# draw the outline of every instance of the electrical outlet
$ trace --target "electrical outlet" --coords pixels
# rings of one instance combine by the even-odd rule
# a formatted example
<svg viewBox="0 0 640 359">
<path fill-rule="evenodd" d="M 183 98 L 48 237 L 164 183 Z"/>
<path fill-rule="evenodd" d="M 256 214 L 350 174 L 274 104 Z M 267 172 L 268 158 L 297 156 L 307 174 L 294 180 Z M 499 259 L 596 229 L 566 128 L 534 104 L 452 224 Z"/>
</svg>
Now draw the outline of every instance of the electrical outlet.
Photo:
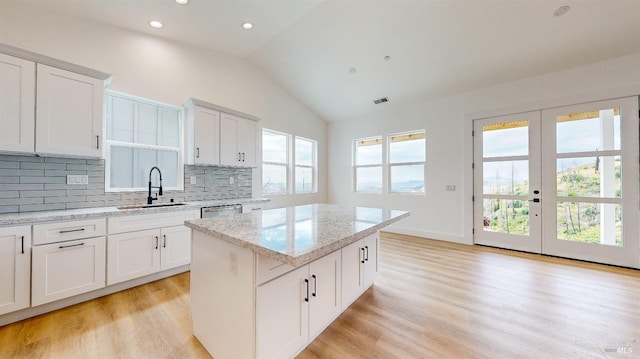
<svg viewBox="0 0 640 359">
<path fill-rule="evenodd" d="M 229 177 L 229 184 L 234 184 L 234 178 L 233 177 Z"/>
<path fill-rule="evenodd" d="M 195 176 L 191 176 L 190 179 L 190 184 L 193 185 L 197 184 L 197 177 Z"/>
<path fill-rule="evenodd" d="M 88 183 L 88 175 L 67 175 L 67 184 L 70 185 L 87 185 Z"/>
<path fill-rule="evenodd" d="M 446 185 L 446 191 L 455 191 L 456 189 L 456 185 Z"/>
</svg>

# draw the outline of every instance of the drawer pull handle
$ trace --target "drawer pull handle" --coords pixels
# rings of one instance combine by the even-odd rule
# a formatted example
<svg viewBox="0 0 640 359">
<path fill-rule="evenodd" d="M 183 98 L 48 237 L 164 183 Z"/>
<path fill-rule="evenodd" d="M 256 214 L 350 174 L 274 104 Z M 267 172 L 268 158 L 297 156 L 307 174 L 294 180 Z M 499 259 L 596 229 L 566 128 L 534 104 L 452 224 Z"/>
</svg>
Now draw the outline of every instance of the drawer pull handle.
<svg viewBox="0 0 640 359">
<path fill-rule="evenodd" d="M 24 236 L 22 236 L 21 239 L 21 253 L 23 254 L 25 253 L 24 248 Z"/>
<path fill-rule="evenodd" d="M 63 245 L 59 246 L 59 250 L 60 249 L 75 247 L 82 246 L 86 243 L 83 242 L 81 243 L 69 245 Z"/>
<path fill-rule="evenodd" d="M 60 230 L 59 233 L 62 234 L 76 232 L 80 232 L 85 231 L 85 228 L 79 228 L 81 229 L 67 230 Z"/>
</svg>

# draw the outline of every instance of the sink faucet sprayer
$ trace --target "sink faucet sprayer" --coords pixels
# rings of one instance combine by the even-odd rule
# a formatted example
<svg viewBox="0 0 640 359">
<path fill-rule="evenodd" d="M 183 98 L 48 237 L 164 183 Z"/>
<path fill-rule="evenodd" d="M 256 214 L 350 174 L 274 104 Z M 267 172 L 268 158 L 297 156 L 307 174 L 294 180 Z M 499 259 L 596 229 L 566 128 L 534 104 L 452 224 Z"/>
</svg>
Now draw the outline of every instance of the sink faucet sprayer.
<svg viewBox="0 0 640 359">
<path fill-rule="evenodd" d="M 160 169 L 155 166 L 151 168 L 149 175 L 148 193 L 147 204 L 152 204 L 153 200 L 157 200 L 158 198 L 157 196 L 161 196 L 163 195 L 162 182 L 162 175 Z M 154 169 L 158 171 L 159 175 L 159 187 L 152 186 L 152 179 L 151 177 Z M 152 197 L 152 189 L 155 188 L 159 189 L 158 194 L 157 192 L 156 198 Z"/>
</svg>

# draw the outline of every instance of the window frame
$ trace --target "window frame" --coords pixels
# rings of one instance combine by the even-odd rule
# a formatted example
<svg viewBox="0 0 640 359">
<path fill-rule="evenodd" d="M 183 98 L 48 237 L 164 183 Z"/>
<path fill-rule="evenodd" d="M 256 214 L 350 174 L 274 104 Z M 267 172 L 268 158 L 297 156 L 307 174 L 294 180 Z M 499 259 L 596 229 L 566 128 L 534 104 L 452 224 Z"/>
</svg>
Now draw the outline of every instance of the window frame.
<svg viewBox="0 0 640 359">
<path fill-rule="evenodd" d="M 390 134 L 386 136 L 387 147 L 387 179 L 388 179 L 386 188 L 388 194 L 409 195 L 425 195 L 426 191 L 424 185 L 426 181 L 426 165 L 427 151 L 426 130 L 424 129 L 408 131 Z M 422 133 L 424 141 L 424 161 L 400 162 L 391 162 L 391 138 L 395 136 L 402 136 Z M 423 190 L 420 192 L 408 192 L 392 191 L 392 168 L 397 167 L 410 166 L 414 166 L 417 165 L 423 165 Z"/>
<path fill-rule="evenodd" d="M 177 156 L 176 186 L 168 187 L 164 186 L 164 191 L 184 191 L 184 108 L 176 106 L 109 89 L 104 92 L 105 109 L 104 136 L 104 142 L 103 156 L 105 160 L 105 193 L 132 192 L 148 191 L 148 186 L 138 187 L 111 187 L 111 148 L 114 146 L 134 149 L 144 149 L 162 151 L 176 152 Z M 134 102 L 134 138 L 138 128 L 139 114 L 138 107 L 140 103 L 156 107 L 158 111 L 162 108 L 178 112 L 178 147 L 158 145 L 152 145 L 114 140 L 110 140 L 107 130 L 108 122 L 112 119 L 112 115 L 109 111 L 109 103 L 110 97 L 116 97 Z"/>
<path fill-rule="evenodd" d="M 385 192 L 385 170 L 386 154 L 384 141 L 384 137 L 380 135 L 381 136 L 372 136 L 353 140 L 352 159 L 353 163 L 352 176 L 353 180 L 352 187 L 353 192 L 357 193 L 376 194 L 381 194 Z M 373 164 L 359 165 L 357 160 L 358 150 L 358 142 L 369 141 L 373 140 L 377 140 L 381 146 L 381 162 L 378 164 Z M 358 179 L 357 173 L 359 168 L 377 168 L 380 167 L 380 175 L 381 179 L 380 184 L 381 184 L 380 191 L 366 191 L 358 190 Z"/>
<path fill-rule="evenodd" d="M 261 173 L 262 171 L 261 181 L 262 191 L 264 196 L 273 196 L 286 195 L 291 193 L 291 176 L 290 172 L 291 154 L 292 150 L 291 149 L 291 135 L 283 132 L 269 129 L 265 128 L 262 128 L 262 143 L 263 147 L 261 152 L 263 157 L 262 164 Z M 286 157 L 286 162 L 264 161 L 264 133 L 269 132 L 278 135 L 285 136 L 286 140 Z M 266 193 L 264 186 L 264 165 L 281 166 L 285 167 L 285 191 L 276 193 Z"/>
<path fill-rule="evenodd" d="M 316 140 L 310 139 L 300 136 L 294 136 L 293 157 L 293 190 L 294 194 L 308 194 L 317 193 L 317 148 L 318 144 Z M 306 141 L 311 143 L 312 149 L 311 161 L 311 165 L 300 164 L 300 165 L 296 163 L 297 140 Z M 296 187 L 297 183 L 296 172 L 297 168 L 306 168 L 311 169 L 312 173 L 312 187 L 310 191 L 302 191 L 298 192 Z"/>
</svg>

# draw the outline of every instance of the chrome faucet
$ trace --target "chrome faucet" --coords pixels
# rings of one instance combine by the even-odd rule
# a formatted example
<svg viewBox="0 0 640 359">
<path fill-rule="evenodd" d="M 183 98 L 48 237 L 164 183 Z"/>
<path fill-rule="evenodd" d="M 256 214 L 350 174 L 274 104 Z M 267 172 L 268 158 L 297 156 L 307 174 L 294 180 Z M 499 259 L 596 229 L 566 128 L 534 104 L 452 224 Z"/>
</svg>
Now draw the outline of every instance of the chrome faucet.
<svg viewBox="0 0 640 359">
<path fill-rule="evenodd" d="M 160 169 L 155 166 L 151 168 L 149 175 L 148 193 L 147 204 L 152 204 L 154 200 L 157 200 L 158 198 L 157 196 L 161 196 L 163 195 L 162 182 L 162 175 Z M 159 187 L 152 186 L 152 174 L 154 169 L 158 171 L 159 175 Z M 155 199 L 152 195 L 152 189 L 155 188 L 159 189 L 158 194 L 157 192 Z"/>
</svg>

